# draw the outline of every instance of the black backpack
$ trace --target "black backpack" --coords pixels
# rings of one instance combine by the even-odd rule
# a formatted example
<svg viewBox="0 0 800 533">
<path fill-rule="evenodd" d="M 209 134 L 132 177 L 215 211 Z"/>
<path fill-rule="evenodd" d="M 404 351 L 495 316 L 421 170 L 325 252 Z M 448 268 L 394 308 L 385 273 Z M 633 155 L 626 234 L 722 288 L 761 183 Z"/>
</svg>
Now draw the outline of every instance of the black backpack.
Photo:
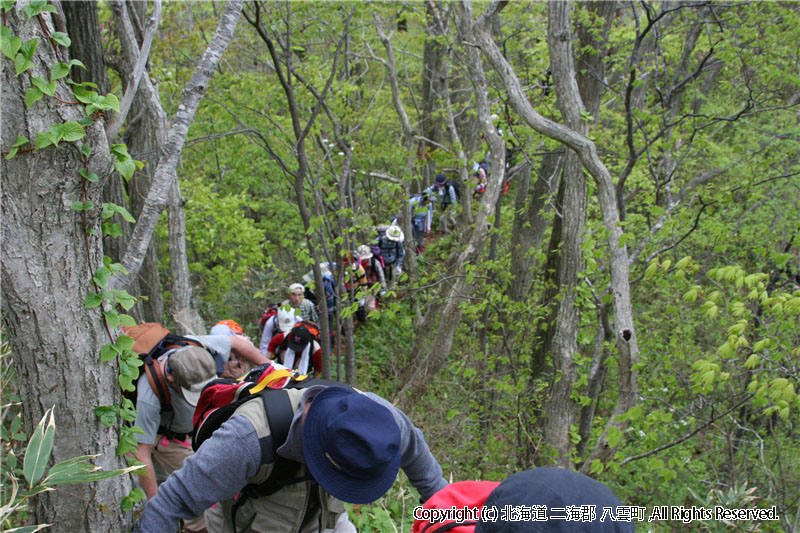
<svg viewBox="0 0 800 533">
<path fill-rule="evenodd" d="M 461 183 L 457 180 L 447 180 L 445 184 L 447 188 L 452 187 L 455 193 L 457 201 L 461 202 Z M 446 188 L 446 191 L 444 197 L 446 201 L 443 203 L 450 204 L 449 193 Z"/>
</svg>

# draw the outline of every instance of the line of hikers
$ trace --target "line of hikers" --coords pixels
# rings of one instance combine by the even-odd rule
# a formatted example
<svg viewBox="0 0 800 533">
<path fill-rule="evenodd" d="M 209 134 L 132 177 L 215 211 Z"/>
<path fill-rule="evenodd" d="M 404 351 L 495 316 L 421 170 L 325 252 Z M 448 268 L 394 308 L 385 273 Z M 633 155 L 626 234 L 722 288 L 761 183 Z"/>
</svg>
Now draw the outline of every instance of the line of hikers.
<svg viewBox="0 0 800 533">
<path fill-rule="evenodd" d="M 316 379 L 266 359 L 233 321 L 220 322 L 213 335 L 178 337 L 147 324 L 126 329 L 136 342 L 133 349 L 143 354 L 145 373 L 137 382 L 137 458 L 147 465 L 147 476 L 139 479 L 148 499 L 133 530 L 148 533 L 175 532 L 183 521 L 184 532 L 234 532 L 349 533 L 357 531 L 342 503 L 363 504 L 375 501 L 389 491 L 401 467 L 425 506 L 414 509 L 414 532 L 460 531 L 513 532 L 532 527 L 538 531 L 633 531 L 633 515 L 605 485 L 580 474 L 561 469 L 539 468 L 512 475 L 502 482 L 470 481 L 449 484 L 420 431 L 403 412 L 381 397 L 337 382 Z M 446 511 L 468 504 L 488 510 L 526 508 L 528 513 L 472 515 L 460 518 Z M 230 363 L 234 357 L 256 367 L 246 373 Z M 435 516 L 449 517 L 442 523 Z"/>
<path fill-rule="evenodd" d="M 420 431 L 403 412 L 381 397 L 337 382 L 318 379 L 321 368 L 318 304 L 325 298 L 331 328 L 337 299 L 334 276 L 337 264 L 321 263 L 323 288 L 314 291 L 313 271 L 289 286 L 286 300 L 268 306 L 260 319 L 261 337 L 257 347 L 234 320 L 220 320 L 206 336 L 174 336 L 157 323 L 124 328 L 133 339 L 144 366 L 135 391 L 137 441 L 136 458 L 146 465 L 146 475 L 138 479 L 148 499 L 134 531 L 158 533 L 177 531 L 182 521 L 185 532 L 351 533 L 357 531 L 342 503 L 360 504 L 375 501 L 386 493 L 402 468 L 425 506 L 414 510 L 414 532 L 462 531 L 511 532 L 533 525 L 537 531 L 633 531 L 632 520 L 605 520 L 593 514 L 543 517 L 539 511 L 536 522 L 521 524 L 508 517 L 473 517 L 469 520 L 438 522 L 423 512 L 466 505 L 525 506 L 548 509 L 625 507 L 605 485 L 573 472 L 557 469 L 535 469 L 512 475 L 505 482 L 448 482 Z M 397 216 L 387 225 L 378 226 L 374 243 L 358 245 L 345 262 L 345 288 L 380 285 L 378 296 L 361 290 L 358 318 L 361 322 L 403 272 L 405 252 L 401 222 Z M 415 252 L 421 253 L 433 221 L 435 201 L 439 203 L 441 231 L 446 234 L 455 226 L 454 210 L 461 198 L 460 184 L 439 173 L 431 186 L 409 199 Z M 473 197 L 485 192 L 488 164 L 475 165 Z"/>
</svg>

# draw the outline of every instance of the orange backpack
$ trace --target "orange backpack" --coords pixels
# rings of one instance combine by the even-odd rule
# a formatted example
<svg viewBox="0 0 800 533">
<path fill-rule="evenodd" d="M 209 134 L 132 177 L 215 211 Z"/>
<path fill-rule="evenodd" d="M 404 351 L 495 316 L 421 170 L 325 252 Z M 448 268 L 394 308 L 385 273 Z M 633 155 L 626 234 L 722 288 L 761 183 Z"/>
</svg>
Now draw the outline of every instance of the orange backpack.
<svg viewBox="0 0 800 533">
<path fill-rule="evenodd" d="M 134 340 L 134 344 L 132 348 L 139 356 L 151 387 L 159 400 L 162 413 L 172 409 L 170 403 L 171 399 L 166 380 L 160 365 L 156 364 L 159 357 L 170 350 L 190 345 L 205 348 L 202 343 L 194 339 L 171 334 L 164 326 L 158 323 L 143 323 L 139 325 L 130 327 L 122 326 L 123 332 Z M 125 391 L 124 395 L 135 404 L 137 391 Z M 221 362 L 215 358 L 218 373 L 221 373 Z M 139 375 L 133 380 L 134 386 L 138 380 Z"/>
</svg>

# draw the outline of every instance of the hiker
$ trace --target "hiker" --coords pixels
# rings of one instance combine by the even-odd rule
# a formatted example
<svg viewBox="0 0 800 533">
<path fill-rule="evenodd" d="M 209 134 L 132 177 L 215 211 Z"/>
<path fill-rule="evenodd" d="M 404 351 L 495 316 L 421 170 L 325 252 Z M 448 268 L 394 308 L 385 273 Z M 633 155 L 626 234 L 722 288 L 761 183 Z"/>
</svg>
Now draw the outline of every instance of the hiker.
<svg viewBox="0 0 800 533">
<path fill-rule="evenodd" d="M 366 245 L 358 245 L 357 252 L 359 262 L 364 269 L 367 279 L 367 283 L 371 285 L 379 282 L 383 290 L 387 289 L 382 258 L 374 255 L 370 246 Z"/>
<path fill-rule="evenodd" d="M 485 192 L 486 187 L 487 183 L 487 177 L 486 172 L 484 168 L 479 166 L 473 174 L 476 184 L 473 189 L 473 198 L 480 198 Z"/>
<path fill-rule="evenodd" d="M 402 274 L 402 270 L 405 253 L 404 244 L 404 235 L 402 229 L 396 225 L 382 225 L 377 227 L 378 237 L 375 243 L 379 246 L 384 265 L 387 283 L 391 285 L 395 276 Z"/>
<path fill-rule="evenodd" d="M 300 311 L 302 316 L 302 319 L 318 323 L 319 319 L 317 310 L 313 303 L 304 297 L 305 289 L 300 283 L 294 283 L 289 286 L 289 298 L 283 301 L 281 305 L 290 305 L 291 307 Z"/>
<path fill-rule="evenodd" d="M 318 376 L 322 373 L 322 361 L 321 348 L 319 342 L 319 326 L 314 323 L 304 321 L 294 325 L 289 331 L 275 336 L 269 346 L 269 357 L 277 360 L 285 367 L 292 370 L 296 370 L 301 374 L 306 374 Z"/>
<path fill-rule="evenodd" d="M 459 193 L 458 190 L 458 182 L 452 180 L 448 180 L 444 174 L 441 173 L 436 175 L 434 184 L 424 190 L 423 192 L 438 198 L 442 213 L 439 218 L 440 228 L 443 234 L 448 234 L 450 231 L 450 227 L 455 227 L 456 221 L 452 210 L 448 210 L 452 205 L 454 210 L 458 202 Z"/>
<path fill-rule="evenodd" d="M 240 358 L 236 353 L 231 353 L 228 360 L 225 364 L 221 377 L 230 378 L 237 378 L 246 374 L 250 371 L 251 367 L 250 363 L 246 359 Z M 210 335 L 227 335 L 231 336 L 240 335 L 244 336 L 244 330 L 238 323 L 230 319 L 218 321 L 209 332 Z"/>
<path fill-rule="evenodd" d="M 295 324 L 303 319 L 299 311 L 286 304 L 282 304 L 278 309 L 274 316 L 265 323 L 259 347 L 259 351 L 265 356 L 269 357 L 269 346 L 273 338 L 279 334 L 288 332 Z"/>
<path fill-rule="evenodd" d="M 491 492 L 485 502 L 483 510 L 495 508 L 500 512 L 495 520 L 482 514 L 481 519 L 475 527 L 475 533 L 510 533 L 528 529 L 545 532 L 629 533 L 635 530 L 629 507 L 623 506 L 618 497 L 604 484 L 577 472 L 559 468 L 536 468 L 511 475 Z M 503 516 L 503 509 L 541 509 L 547 514 L 540 520 L 528 522 L 522 527 L 521 522 L 510 516 Z M 626 516 L 617 513 L 621 509 L 625 509 Z"/>
<path fill-rule="evenodd" d="M 138 478 L 148 499 L 154 498 L 158 490 L 156 470 L 166 475 L 180 468 L 186 458 L 193 454 L 187 436 L 192 430 L 192 418 L 197 400 L 204 385 L 218 376 L 215 355 L 226 364 L 232 353 L 257 366 L 268 362 L 245 336 L 216 335 L 191 337 L 202 343 L 205 349 L 195 346 L 187 346 L 167 351 L 154 363 L 164 381 L 156 384 L 157 388 L 165 384 L 169 395 L 168 403 L 164 408 L 147 375 L 142 375 L 137 383 L 136 416 L 135 424 L 143 433 L 137 433 L 136 459 L 144 463 L 147 475 Z M 193 515 L 185 517 L 187 531 L 203 531 L 204 523 L 201 510 Z"/>
<path fill-rule="evenodd" d="M 410 200 L 411 222 L 416 254 L 422 253 L 424 247 L 424 237 L 430 231 L 431 225 L 433 207 L 428 193 L 424 192 L 418 195 L 413 195 Z"/>
<path fill-rule="evenodd" d="M 198 514 L 218 502 L 217 506 L 206 513 L 209 531 L 355 532 L 342 503 L 364 504 L 377 500 L 390 489 L 401 467 L 424 501 L 446 485 L 441 467 L 431 453 L 422 435 L 404 413 L 379 396 L 335 385 L 325 384 L 302 389 L 288 389 L 293 417 L 283 444 L 269 446 L 272 436 L 269 417 L 262 401 L 246 402 L 201 445 L 193 457 L 171 476 L 145 508 L 136 527 L 137 532 L 175 532 L 179 519 Z M 247 485 L 261 482 L 280 489 L 267 496 L 243 490 Z M 267 479 L 278 472 L 282 472 L 280 480 Z M 276 448 L 276 454 L 261 452 Z"/>
</svg>

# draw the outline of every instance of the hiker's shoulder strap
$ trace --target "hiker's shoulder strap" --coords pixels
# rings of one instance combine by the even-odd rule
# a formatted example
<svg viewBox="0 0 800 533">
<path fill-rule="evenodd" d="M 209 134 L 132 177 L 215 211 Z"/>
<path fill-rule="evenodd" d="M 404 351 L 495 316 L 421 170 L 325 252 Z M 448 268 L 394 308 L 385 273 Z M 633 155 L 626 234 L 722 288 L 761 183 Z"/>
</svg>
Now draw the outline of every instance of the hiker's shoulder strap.
<svg viewBox="0 0 800 533">
<path fill-rule="evenodd" d="M 169 389 L 163 372 L 160 363 L 149 354 L 144 361 L 144 370 L 151 388 L 158 399 L 160 404 L 162 413 L 171 409 L 171 399 Z"/>
</svg>

